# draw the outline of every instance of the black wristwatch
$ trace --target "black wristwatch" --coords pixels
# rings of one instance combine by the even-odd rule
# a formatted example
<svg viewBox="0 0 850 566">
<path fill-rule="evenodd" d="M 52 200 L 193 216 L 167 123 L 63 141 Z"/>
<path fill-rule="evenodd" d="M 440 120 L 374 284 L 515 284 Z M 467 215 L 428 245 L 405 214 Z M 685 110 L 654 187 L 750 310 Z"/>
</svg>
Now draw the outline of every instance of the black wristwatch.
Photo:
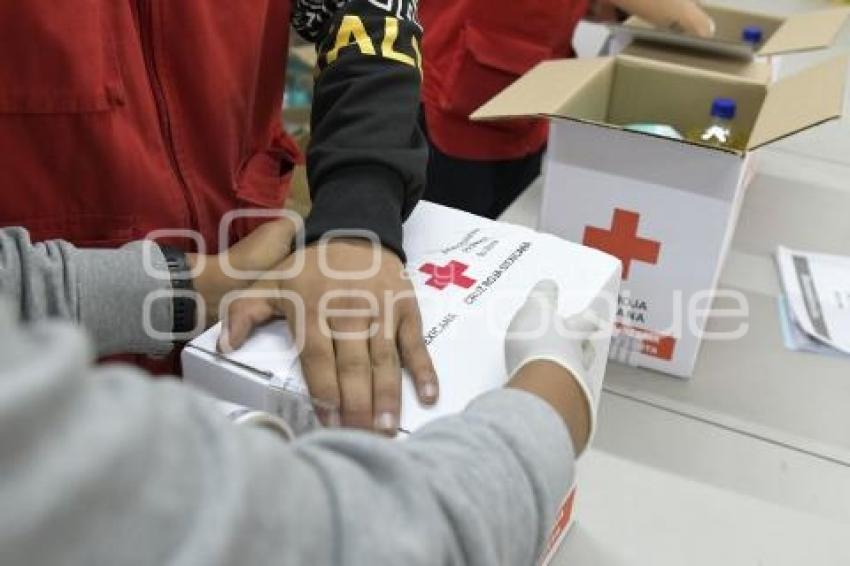
<svg viewBox="0 0 850 566">
<path fill-rule="evenodd" d="M 184 252 L 177 248 L 165 245 L 160 245 L 170 273 L 172 289 L 177 292 L 182 291 L 194 292 L 193 280 L 190 267 Z M 173 300 L 173 324 L 172 333 L 178 336 L 187 334 L 195 329 L 197 322 L 197 308 L 194 296 L 186 293 L 175 293 Z"/>
</svg>

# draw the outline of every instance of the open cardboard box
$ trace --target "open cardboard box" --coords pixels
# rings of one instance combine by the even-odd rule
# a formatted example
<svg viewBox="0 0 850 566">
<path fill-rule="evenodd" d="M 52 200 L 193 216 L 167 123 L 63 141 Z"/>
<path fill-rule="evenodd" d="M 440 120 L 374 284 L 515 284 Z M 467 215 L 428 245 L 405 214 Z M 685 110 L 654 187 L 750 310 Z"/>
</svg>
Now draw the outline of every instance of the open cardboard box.
<svg viewBox="0 0 850 566">
<path fill-rule="evenodd" d="M 624 270 L 618 322 L 621 331 L 611 349 L 613 359 L 683 377 L 692 376 L 705 324 L 748 182 L 753 174 L 752 150 L 842 115 L 847 58 L 834 59 L 772 84 L 667 62 L 622 55 L 615 58 L 549 61 L 540 64 L 472 115 L 477 120 L 540 117 L 552 120 L 545 166 L 544 194 L 539 228 L 569 240 L 593 246 L 622 259 Z M 672 125 L 684 133 L 707 126 L 712 99 L 722 96 L 736 98 L 739 107 L 735 128 L 744 141 L 740 151 L 627 131 L 622 125 L 637 122 L 654 122 Z"/>
<path fill-rule="evenodd" d="M 612 41 L 608 44 L 612 54 L 619 53 L 680 64 L 768 82 L 778 78 L 783 55 L 827 48 L 831 46 L 850 15 L 850 8 L 833 8 L 787 16 L 781 16 L 717 6 L 702 6 L 715 20 L 717 28 L 714 38 L 705 39 L 670 30 L 658 29 L 634 16 L 621 25 L 611 25 Z M 751 24 L 763 29 L 764 39 L 758 50 L 741 40 L 743 29 Z"/>
<path fill-rule="evenodd" d="M 837 35 L 850 15 L 850 8 L 839 7 L 785 16 L 780 16 L 717 6 L 703 5 L 704 10 L 715 20 L 716 32 L 714 38 L 706 39 L 670 30 L 659 29 L 634 16 L 622 24 L 610 26 L 615 35 L 622 34 L 638 42 L 655 44 L 671 49 L 683 49 L 703 52 L 707 55 L 749 60 L 759 57 L 765 57 L 827 48 L 832 45 Z M 758 26 L 763 30 L 764 38 L 762 44 L 757 49 L 742 40 L 742 32 L 746 26 Z"/>
<path fill-rule="evenodd" d="M 838 57 L 773 84 L 766 84 L 757 80 L 628 55 L 592 59 L 547 61 L 540 64 L 473 114 L 471 119 L 478 120 L 541 117 L 586 123 L 622 131 L 625 125 L 639 122 L 669 124 L 684 134 L 707 124 L 712 101 L 718 97 L 734 98 L 739 104 L 734 126 L 745 141 L 742 150 L 750 151 L 842 115 L 847 57 Z M 743 155 L 744 151 L 706 145 L 706 149 Z M 666 139 L 673 144 L 701 145 L 692 141 Z"/>
</svg>

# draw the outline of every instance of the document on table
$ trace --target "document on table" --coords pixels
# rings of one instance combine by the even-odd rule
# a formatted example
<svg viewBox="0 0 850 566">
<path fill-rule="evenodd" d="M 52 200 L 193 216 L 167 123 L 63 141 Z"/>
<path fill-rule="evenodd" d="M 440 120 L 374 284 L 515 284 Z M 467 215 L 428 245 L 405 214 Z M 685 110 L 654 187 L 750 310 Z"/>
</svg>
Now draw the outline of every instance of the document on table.
<svg viewBox="0 0 850 566">
<path fill-rule="evenodd" d="M 793 327 L 785 327 L 786 343 L 794 349 L 826 353 L 819 346 L 827 346 L 850 356 L 850 257 L 803 252 L 780 247 L 777 252 L 777 261 L 784 294 L 784 311 Z"/>
</svg>

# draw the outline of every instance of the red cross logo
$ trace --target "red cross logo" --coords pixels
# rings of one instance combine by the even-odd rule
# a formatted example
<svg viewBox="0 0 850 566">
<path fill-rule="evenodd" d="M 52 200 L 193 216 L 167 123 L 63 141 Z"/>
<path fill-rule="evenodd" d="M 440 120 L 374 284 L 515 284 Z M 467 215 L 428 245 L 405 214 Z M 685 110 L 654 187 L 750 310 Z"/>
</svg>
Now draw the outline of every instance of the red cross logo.
<svg viewBox="0 0 850 566">
<path fill-rule="evenodd" d="M 443 290 L 452 285 L 467 289 L 472 287 L 477 281 L 463 274 L 469 268 L 465 264 L 455 261 L 451 261 L 446 266 L 442 267 L 429 263 L 420 267 L 419 271 L 431 276 L 426 285 L 433 287 L 439 290 Z"/>
<path fill-rule="evenodd" d="M 615 209 L 611 229 L 607 230 L 590 226 L 586 227 L 582 244 L 601 250 L 620 259 L 623 265 L 623 279 L 628 280 L 632 261 L 639 261 L 654 265 L 658 263 L 661 247 L 661 243 L 657 241 L 641 238 L 637 236 L 640 215 L 634 212 L 619 209 Z"/>
</svg>

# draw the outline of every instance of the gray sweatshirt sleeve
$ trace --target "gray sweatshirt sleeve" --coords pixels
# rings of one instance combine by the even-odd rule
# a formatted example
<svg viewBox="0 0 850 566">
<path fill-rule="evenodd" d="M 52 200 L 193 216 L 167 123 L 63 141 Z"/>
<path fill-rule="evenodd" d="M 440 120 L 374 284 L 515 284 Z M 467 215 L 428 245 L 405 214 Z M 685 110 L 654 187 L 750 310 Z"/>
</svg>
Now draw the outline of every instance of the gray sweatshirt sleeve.
<svg viewBox="0 0 850 566">
<path fill-rule="evenodd" d="M 145 298 L 156 291 L 171 291 L 171 282 L 166 278 L 156 278 L 146 272 L 143 263 L 143 242 L 136 242 L 118 249 L 78 249 L 66 241 L 56 240 L 33 244 L 26 230 L 19 228 L 0 228 L 0 293 L 18 305 L 20 316 L 25 320 L 33 321 L 48 318 L 61 318 L 79 323 L 92 335 L 99 356 L 121 353 L 166 354 L 174 347 L 170 341 L 154 339 L 144 328 Z M 149 303 L 149 321 L 153 328 L 166 333 L 172 328 L 172 300 L 160 299 Z M 167 266 L 158 245 L 150 245 L 151 267 L 160 273 L 167 274 Z"/>
<path fill-rule="evenodd" d="M 405 441 L 396 442 L 354 431 L 322 431 L 286 445 L 270 432 L 234 427 L 203 398 L 177 383 L 149 380 L 134 370 L 116 366 L 91 369 L 88 344 L 78 331 L 58 323 L 43 323 L 19 332 L 0 314 L 0 360 L 0 497 L 0 564 L 123 565 L 176 564 L 206 566 L 244 564 L 409 566 L 438 564 L 496 566 L 534 565 L 558 504 L 572 481 L 573 452 L 564 423 L 543 401 L 520 391 L 498 391 L 480 398 L 461 415 L 438 421 Z"/>
</svg>

